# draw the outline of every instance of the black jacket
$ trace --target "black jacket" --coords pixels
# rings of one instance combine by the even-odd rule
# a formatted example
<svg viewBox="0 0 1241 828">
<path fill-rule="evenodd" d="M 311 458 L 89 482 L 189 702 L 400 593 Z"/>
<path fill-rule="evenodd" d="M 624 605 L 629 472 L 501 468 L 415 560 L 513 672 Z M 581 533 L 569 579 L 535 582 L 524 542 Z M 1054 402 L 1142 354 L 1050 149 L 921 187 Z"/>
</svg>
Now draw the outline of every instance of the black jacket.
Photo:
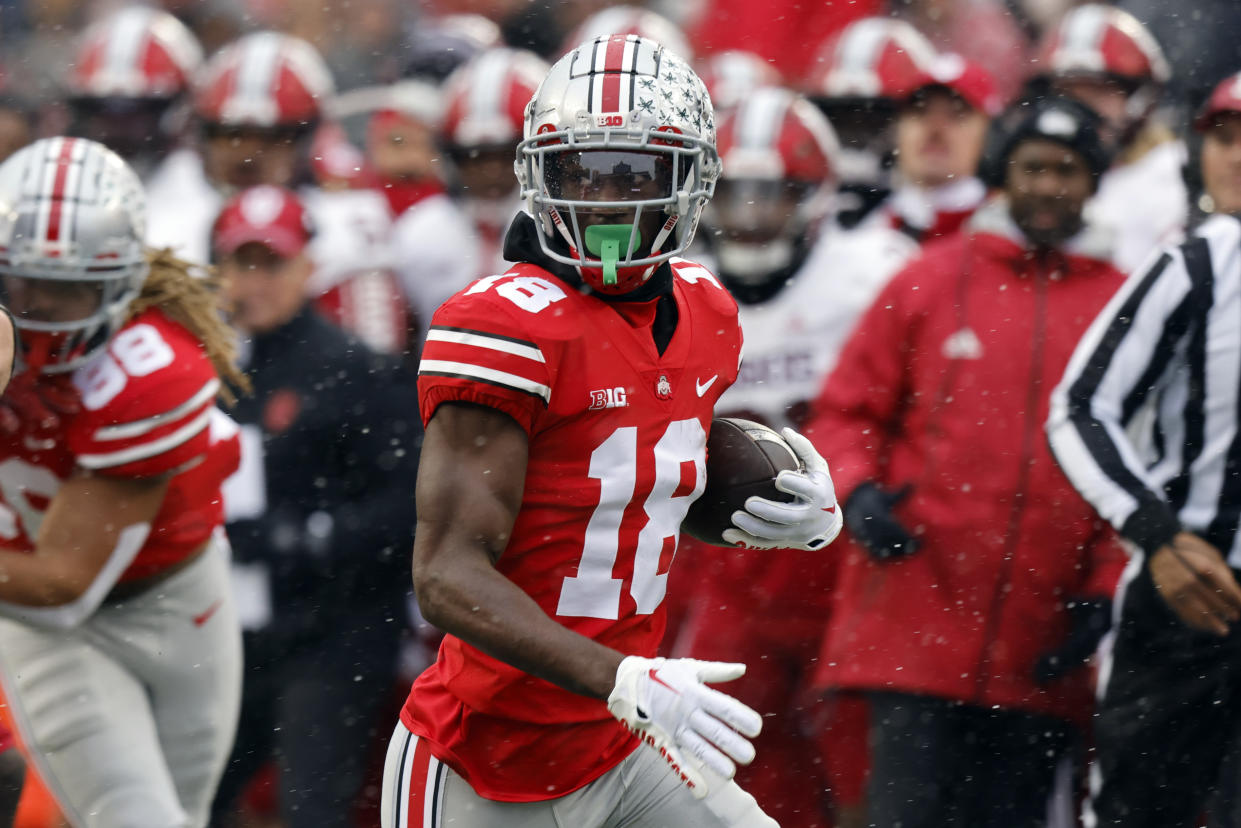
<svg viewBox="0 0 1241 828">
<path fill-rule="evenodd" d="M 269 566 L 273 603 L 271 632 L 291 643 L 333 630 L 358 609 L 379 620 L 404 618 L 403 602 L 411 584 L 410 569 L 414 523 L 414 489 L 421 434 L 414 379 L 394 358 L 374 353 L 306 307 L 293 320 L 275 332 L 254 338 L 246 372 L 255 389 L 234 408 L 233 417 L 245 428 L 261 431 L 267 507 L 260 517 L 230 522 L 227 528 L 237 562 L 265 562 Z"/>
</svg>

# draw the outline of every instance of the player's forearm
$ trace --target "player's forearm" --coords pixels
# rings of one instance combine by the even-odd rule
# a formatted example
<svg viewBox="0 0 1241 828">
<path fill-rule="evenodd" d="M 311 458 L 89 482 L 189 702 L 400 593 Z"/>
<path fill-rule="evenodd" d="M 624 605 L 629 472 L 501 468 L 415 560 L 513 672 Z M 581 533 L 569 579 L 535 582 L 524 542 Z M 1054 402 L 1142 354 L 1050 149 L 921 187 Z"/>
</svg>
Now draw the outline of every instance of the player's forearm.
<svg viewBox="0 0 1241 828">
<path fill-rule="evenodd" d="M 0 602 L 36 607 L 58 606 L 72 602 L 84 592 L 90 581 L 83 578 L 84 574 L 59 563 L 57 555 L 37 552 L 33 554 L 4 551 L 0 555 Z"/>
<path fill-rule="evenodd" d="M 614 686 L 616 670 L 624 655 L 568 629 L 550 618 L 533 599 L 491 566 L 475 561 L 457 559 L 441 566 L 414 568 L 415 589 L 421 612 L 432 624 L 501 661 L 573 692 L 600 699 L 606 698 Z"/>
</svg>

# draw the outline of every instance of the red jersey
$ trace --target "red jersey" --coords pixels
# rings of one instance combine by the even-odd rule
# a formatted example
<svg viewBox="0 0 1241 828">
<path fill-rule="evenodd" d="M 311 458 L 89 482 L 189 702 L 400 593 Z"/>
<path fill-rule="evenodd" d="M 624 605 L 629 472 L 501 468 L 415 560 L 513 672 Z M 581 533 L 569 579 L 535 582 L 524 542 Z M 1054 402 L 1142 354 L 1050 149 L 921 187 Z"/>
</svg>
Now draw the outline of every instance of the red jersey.
<svg viewBox="0 0 1241 828">
<path fill-rule="evenodd" d="M 237 468 L 240 456 L 236 425 L 214 406 L 220 382 L 200 343 L 186 329 L 152 308 L 123 325 L 106 348 L 73 374 L 72 381 L 80 396 L 80 411 L 63 419 L 57 435 L 29 430 L 0 440 L 0 547 L 32 552 L 44 513 L 62 483 L 79 469 L 101 475 L 136 478 L 172 473 L 169 489 L 142 548 L 120 577 L 121 582 L 149 576 L 179 562 L 201 546 L 224 519 L 219 485 Z"/>
<path fill-rule="evenodd" d="M 529 434 L 529 457 L 522 504 L 510 540 L 496 567 L 562 625 L 626 654 L 654 657 L 665 627 L 664 593 L 682 519 L 705 485 L 705 443 L 716 398 L 736 380 L 742 340 L 735 302 L 709 272 L 692 262 L 672 260 L 678 323 L 664 354 L 658 353 L 650 330 L 655 304 L 618 306 L 572 288 L 536 265 L 521 263 L 505 274 L 481 279 L 446 302 L 434 316 L 419 370 L 420 409 L 426 422 L 445 400 L 485 404 L 511 415 Z M 437 661 L 414 683 L 401 720 L 484 798 L 507 801 L 538 801 L 562 796 L 600 777 L 638 745 L 600 700 L 574 694 L 495 659 L 452 636 L 445 637 Z"/>
</svg>

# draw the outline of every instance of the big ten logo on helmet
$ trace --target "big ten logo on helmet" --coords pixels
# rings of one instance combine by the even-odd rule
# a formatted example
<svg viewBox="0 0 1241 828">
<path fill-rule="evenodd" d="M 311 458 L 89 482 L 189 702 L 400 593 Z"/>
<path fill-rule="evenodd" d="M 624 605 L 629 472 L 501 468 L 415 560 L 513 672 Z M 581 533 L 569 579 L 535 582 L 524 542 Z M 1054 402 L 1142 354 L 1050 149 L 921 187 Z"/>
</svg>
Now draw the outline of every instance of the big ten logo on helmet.
<svg viewBox="0 0 1241 828">
<path fill-rule="evenodd" d="M 600 127 L 624 127 L 626 123 L 626 115 L 619 113 L 600 115 L 596 117 L 596 125 Z"/>
<path fill-rule="evenodd" d="M 591 391 L 590 394 L 591 402 L 588 410 L 595 410 L 628 407 L 627 393 L 624 386 Z"/>
</svg>

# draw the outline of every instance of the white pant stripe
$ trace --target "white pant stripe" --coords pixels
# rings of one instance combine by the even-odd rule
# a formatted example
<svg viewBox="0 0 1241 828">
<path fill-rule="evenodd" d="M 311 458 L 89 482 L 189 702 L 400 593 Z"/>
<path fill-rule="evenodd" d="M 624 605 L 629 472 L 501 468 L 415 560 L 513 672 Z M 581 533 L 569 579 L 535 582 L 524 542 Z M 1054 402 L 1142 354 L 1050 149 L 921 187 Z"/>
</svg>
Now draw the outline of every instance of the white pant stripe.
<svg viewBox="0 0 1241 828">
<path fill-rule="evenodd" d="M 423 800 L 423 820 L 420 828 L 438 828 L 440 818 L 442 814 L 442 781 L 444 773 L 444 765 L 433 756 L 429 763 L 426 776 L 424 781 L 425 789 Z"/>
<path fill-rule="evenodd" d="M 428 752 L 430 748 L 421 744 L 421 740 L 398 723 L 386 760 L 382 817 L 383 828 L 439 828 L 443 821 L 444 791 L 448 767 Z M 420 745 L 423 749 L 422 760 L 426 765 L 421 768 L 418 754 Z M 419 785 L 421 796 L 414 795 L 419 789 Z"/>
</svg>

